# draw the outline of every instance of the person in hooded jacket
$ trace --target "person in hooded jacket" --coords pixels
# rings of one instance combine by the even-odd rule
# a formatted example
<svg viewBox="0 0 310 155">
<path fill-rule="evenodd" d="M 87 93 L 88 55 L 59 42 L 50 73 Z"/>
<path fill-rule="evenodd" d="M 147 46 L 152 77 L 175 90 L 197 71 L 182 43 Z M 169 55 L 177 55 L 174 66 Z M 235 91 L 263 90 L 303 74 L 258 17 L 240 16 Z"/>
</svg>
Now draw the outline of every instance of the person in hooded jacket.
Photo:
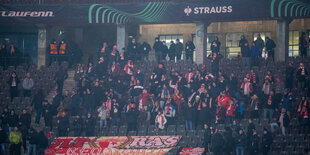
<svg viewBox="0 0 310 155">
<path fill-rule="evenodd" d="M 247 140 L 246 135 L 245 135 L 243 130 L 241 129 L 240 128 L 238 136 L 235 138 L 236 144 L 236 155 L 244 155 L 244 152 Z"/>
<path fill-rule="evenodd" d="M 18 117 L 15 113 L 15 111 L 13 108 L 10 112 L 10 114 L 8 116 L 8 122 L 9 128 L 9 132 L 13 131 L 14 127 L 18 125 L 19 118 Z"/>
<path fill-rule="evenodd" d="M 94 134 L 94 127 L 96 123 L 96 122 L 95 118 L 90 114 L 92 113 L 88 113 L 86 118 L 85 121 L 86 132 L 86 136 L 94 136 L 95 132 Z"/>
<path fill-rule="evenodd" d="M 148 61 L 149 52 L 151 51 L 151 47 L 150 44 L 145 41 L 141 44 L 140 49 L 140 53 L 142 56 L 142 60 L 144 60 Z"/>
<path fill-rule="evenodd" d="M 0 125 L 0 141 L 1 153 L 4 155 L 6 155 L 6 149 L 5 144 L 7 143 L 8 137 L 8 136 L 5 130 L 3 130 L 3 129 Z"/>
<path fill-rule="evenodd" d="M 185 45 L 185 47 L 186 59 L 189 60 L 193 61 L 193 53 L 195 49 L 195 46 L 193 42 L 189 40 L 188 40 Z"/>
<path fill-rule="evenodd" d="M 249 144 L 248 142 L 248 151 L 250 155 L 257 155 L 259 152 L 259 138 L 257 134 L 257 131 L 255 130 L 254 129 L 252 135 L 248 135 L 249 139 L 248 137 Z"/>
<path fill-rule="evenodd" d="M 34 105 L 34 108 L 36 112 L 35 123 L 38 124 L 39 124 L 40 120 L 43 110 L 43 106 L 42 106 L 44 98 L 43 91 L 39 89 L 35 95 L 32 101 L 32 105 Z"/>
<path fill-rule="evenodd" d="M 38 140 L 37 149 L 37 153 L 38 155 L 43 154 L 44 154 L 45 150 L 46 148 L 47 150 L 48 144 L 48 140 L 43 131 L 40 131 L 38 134 Z"/>
<path fill-rule="evenodd" d="M 36 130 L 32 128 L 29 130 L 29 134 L 27 135 L 27 139 L 29 142 L 28 148 L 27 155 L 32 155 L 32 153 L 36 155 L 37 153 L 36 149 L 39 141 L 38 140 L 39 135 L 38 134 Z"/>
<path fill-rule="evenodd" d="M 157 62 L 161 62 L 159 61 L 163 59 L 162 58 L 163 53 L 162 55 L 163 49 L 162 51 L 163 45 L 163 44 L 159 39 L 157 36 L 155 39 L 155 44 L 154 42 L 153 49 L 155 50 L 155 54 L 156 56 Z"/>
<path fill-rule="evenodd" d="M 83 119 L 78 115 L 74 118 L 73 122 L 73 126 L 74 136 L 77 137 L 82 136 L 83 121 Z"/>
<path fill-rule="evenodd" d="M 138 112 L 134 103 L 131 103 L 127 108 L 127 112 L 126 117 L 128 125 L 128 131 L 137 131 L 137 124 Z"/>
<path fill-rule="evenodd" d="M 261 141 L 263 155 L 268 155 L 268 153 L 270 149 L 271 145 L 273 142 L 273 138 L 271 134 L 267 129 L 265 129 L 263 130 L 262 143 Z"/>
</svg>

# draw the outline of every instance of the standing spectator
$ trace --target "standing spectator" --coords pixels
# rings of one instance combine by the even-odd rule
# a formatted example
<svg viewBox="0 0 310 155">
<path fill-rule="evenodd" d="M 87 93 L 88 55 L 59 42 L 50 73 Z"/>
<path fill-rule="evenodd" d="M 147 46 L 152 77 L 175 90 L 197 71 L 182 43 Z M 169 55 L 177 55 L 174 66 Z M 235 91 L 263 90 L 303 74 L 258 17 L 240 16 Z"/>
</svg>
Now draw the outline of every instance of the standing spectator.
<svg viewBox="0 0 310 155">
<path fill-rule="evenodd" d="M 255 93 L 251 98 L 250 109 L 251 114 L 251 118 L 259 118 L 259 102 L 258 97 Z"/>
<path fill-rule="evenodd" d="M 285 136 L 285 130 L 288 126 L 290 121 L 285 109 L 283 108 L 282 107 L 281 113 L 277 122 L 271 123 L 271 130 L 272 134 L 275 130 L 274 128 L 276 127 L 280 127 L 282 132 L 282 135 Z"/>
<path fill-rule="evenodd" d="M 258 56 L 261 57 L 262 57 L 262 52 L 264 48 L 265 44 L 263 39 L 261 38 L 261 34 L 257 34 L 257 39 L 254 41 L 256 46 L 258 47 Z"/>
<path fill-rule="evenodd" d="M 262 143 L 262 147 L 263 155 L 268 155 L 268 153 L 270 149 L 272 142 L 273 144 L 273 140 L 272 136 L 267 129 L 265 129 L 263 130 Z"/>
<path fill-rule="evenodd" d="M 83 119 L 78 115 L 74 118 L 73 122 L 73 126 L 74 130 L 73 128 L 74 134 L 74 136 L 77 137 L 82 136 Z"/>
<path fill-rule="evenodd" d="M 8 140 L 7 134 L 5 130 L 3 130 L 3 129 L 0 125 L 0 141 L 1 153 L 4 155 L 6 155 L 6 149 L 5 145 L 7 142 L 7 138 Z"/>
<path fill-rule="evenodd" d="M 105 42 L 103 42 L 102 46 L 99 48 L 98 53 L 98 61 L 100 57 L 105 57 L 109 54 L 108 53 L 109 48 L 107 43 Z"/>
<path fill-rule="evenodd" d="M 52 122 L 52 118 L 53 114 L 52 106 L 47 102 L 49 101 L 45 100 L 43 101 L 42 110 L 42 116 L 44 117 L 45 127 L 49 127 L 50 129 L 51 131 L 53 126 Z"/>
<path fill-rule="evenodd" d="M 18 121 L 19 121 L 18 117 L 15 113 L 15 111 L 13 108 L 8 116 L 8 122 L 9 128 L 9 132 L 12 132 L 15 126 L 16 127 L 18 125 Z"/>
<path fill-rule="evenodd" d="M 175 49 L 177 60 L 177 61 L 181 60 L 181 57 L 183 49 L 183 43 L 181 43 L 179 39 L 176 39 L 176 44 Z"/>
<path fill-rule="evenodd" d="M 5 132 L 9 131 L 8 122 L 8 117 L 10 113 L 9 112 L 8 108 L 5 107 L 3 110 L 3 111 L 0 118 L 1 118 L 1 126 Z"/>
<path fill-rule="evenodd" d="M 169 50 L 168 55 L 171 61 L 172 59 L 173 63 L 175 61 L 176 53 L 176 45 L 173 40 L 171 40 Z"/>
<path fill-rule="evenodd" d="M 185 116 L 186 131 L 193 130 L 193 126 L 194 114 L 194 106 L 193 108 L 192 104 L 188 103 L 188 107 L 186 108 L 185 109 L 184 116 L 185 114 L 184 118 Z"/>
<path fill-rule="evenodd" d="M 210 152 L 211 138 L 212 134 L 211 132 L 211 128 L 207 125 L 209 124 L 204 124 L 204 147 L 205 145 L 204 149 L 205 147 L 205 152 Z"/>
<path fill-rule="evenodd" d="M 165 125 L 167 122 L 165 115 L 163 114 L 161 108 L 158 112 L 158 113 L 155 119 L 155 124 L 156 128 L 163 130 L 165 127 Z"/>
<path fill-rule="evenodd" d="M 239 42 L 239 46 L 241 49 L 242 62 L 243 66 L 250 66 L 250 62 L 249 58 L 251 53 L 250 54 L 250 49 L 248 41 L 243 34 L 241 37 L 241 40 Z"/>
<path fill-rule="evenodd" d="M 68 75 L 65 69 L 61 68 L 56 73 L 54 78 L 56 82 L 58 87 L 57 92 L 60 94 L 62 94 L 64 80 L 67 79 Z"/>
<path fill-rule="evenodd" d="M 162 60 L 162 56 L 163 58 L 162 53 L 163 51 L 162 50 L 163 44 L 159 39 L 157 36 L 155 39 L 155 44 L 154 42 L 153 49 L 155 50 L 155 54 L 156 56 L 157 62 L 161 62 L 159 61 Z"/>
<path fill-rule="evenodd" d="M 304 65 L 305 64 L 301 62 L 298 69 L 296 73 L 296 76 L 298 84 L 298 88 L 304 89 L 305 88 L 306 80 L 308 76 L 308 72 Z"/>
<path fill-rule="evenodd" d="M 39 124 L 42 112 L 43 112 L 43 108 L 42 106 L 44 98 L 43 92 L 40 88 L 35 95 L 32 101 L 32 105 L 34 105 L 34 108 L 36 112 L 35 123 L 38 124 Z"/>
<path fill-rule="evenodd" d="M 138 112 L 134 103 L 131 103 L 127 108 L 127 112 L 126 117 L 128 125 L 128 131 L 137 131 L 137 124 Z"/>
<path fill-rule="evenodd" d="M 129 43 L 127 48 L 129 56 L 129 59 L 134 61 L 135 60 L 137 59 L 137 55 L 139 46 L 138 43 L 137 44 L 135 38 L 133 38 L 130 43 Z"/>
<path fill-rule="evenodd" d="M 162 59 L 166 59 L 167 55 L 169 58 L 169 50 L 167 45 L 165 41 L 163 41 L 162 44 Z M 171 46 L 171 45 L 170 44 L 170 46 Z"/>
<path fill-rule="evenodd" d="M 148 44 L 145 40 L 140 47 L 140 53 L 142 56 L 142 60 L 144 60 L 148 61 L 149 59 L 148 60 L 149 54 L 150 50 L 151 52 L 151 48 L 150 44 Z"/>
<path fill-rule="evenodd" d="M 301 102 L 299 103 L 297 111 L 298 117 L 299 122 L 301 126 L 305 129 L 307 126 L 309 129 L 308 123 L 309 125 L 309 114 L 308 116 L 309 111 L 309 107 L 310 103 L 307 101 L 306 97 L 303 96 Z"/>
<path fill-rule="evenodd" d="M 249 141 L 248 146 L 249 154 L 252 155 L 257 155 L 259 152 L 259 138 L 257 134 L 257 131 L 255 130 L 254 129 L 252 135 L 249 135 L 250 138 L 248 139 Z"/>
<path fill-rule="evenodd" d="M 13 71 L 10 78 L 9 79 L 7 83 L 8 83 L 10 87 L 10 92 L 11 100 L 12 102 L 14 97 L 18 97 L 18 86 L 20 82 L 19 78 L 17 76 L 15 71 Z"/>
<path fill-rule="evenodd" d="M 246 140 L 247 140 L 243 130 L 241 129 L 240 128 L 239 133 L 235 140 L 236 140 L 236 155 L 244 155 L 244 152 L 246 144 Z"/>
<path fill-rule="evenodd" d="M 252 85 L 250 81 L 250 79 L 244 78 L 244 82 L 242 83 L 241 87 L 243 94 L 245 97 L 249 97 L 253 91 L 253 89 Z"/>
<path fill-rule="evenodd" d="M 217 36 L 213 39 L 215 40 L 211 43 L 211 47 L 210 48 L 212 52 L 212 55 L 214 53 L 218 54 L 219 53 L 221 44 L 220 41 L 219 41 Z"/>
<path fill-rule="evenodd" d="M 28 134 L 27 139 L 29 142 L 28 148 L 27 155 L 32 155 L 32 153 L 36 155 L 37 153 L 36 149 L 37 151 L 38 139 L 39 135 L 38 134 L 32 127 L 29 131 L 29 136 Z"/>
<path fill-rule="evenodd" d="M 293 82 L 292 82 L 294 79 L 294 73 L 295 69 L 293 65 L 293 62 L 289 62 L 289 64 L 286 68 L 286 72 L 285 70 L 286 75 L 285 88 L 288 88 L 290 91 L 293 87 Z"/>
<path fill-rule="evenodd" d="M 171 98 L 169 98 L 166 102 L 166 104 L 164 108 L 164 111 L 163 112 L 167 120 L 167 125 L 171 125 L 174 124 L 174 119 L 176 111 L 175 108 L 171 103 Z"/>
<path fill-rule="evenodd" d="M 25 108 L 24 110 L 23 108 L 22 113 L 19 118 L 19 121 L 22 122 L 23 125 L 26 126 L 27 129 L 29 129 L 31 124 L 31 114 L 29 114 Z"/>
<path fill-rule="evenodd" d="M 101 131 L 103 127 L 107 127 L 107 119 L 109 116 L 108 111 L 106 107 L 106 103 L 104 101 L 100 107 L 99 107 L 97 111 L 98 111 L 99 115 L 98 113 L 98 116 L 100 120 L 100 131 Z"/>
<path fill-rule="evenodd" d="M 120 108 L 119 107 L 119 103 L 114 103 L 114 104 L 110 112 L 110 117 L 112 120 L 112 125 L 120 126 L 121 114 Z"/>
<path fill-rule="evenodd" d="M 193 61 L 193 53 L 195 49 L 195 46 L 193 42 L 189 40 L 188 40 L 185 45 L 185 47 L 186 59 L 189 60 Z"/>
<path fill-rule="evenodd" d="M 255 42 L 252 43 L 251 52 L 250 50 L 251 54 L 251 67 L 256 66 L 258 66 L 259 53 L 260 51 L 259 52 L 259 47 L 257 46 Z"/>
<path fill-rule="evenodd" d="M 60 117 L 59 117 L 57 121 L 58 127 L 58 134 L 60 137 L 67 136 L 68 136 L 69 128 L 69 119 L 66 113 L 67 112 L 62 112 Z"/>
<path fill-rule="evenodd" d="M 86 136 L 95 136 L 94 129 L 94 127 L 96 123 L 95 118 L 90 114 L 92 113 L 88 113 L 86 118 L 85 120 L 85 124 L 86 130 L 85 128 L 86 132 Z"/>
<path fill-rule="evenodd" d="M 208 56 L 208 57 L 211 61 L 211 71 L 213 75 L 218 76 L 219 68 L 219 64 L 220 60 L 222 57 L 222 55 L 218 53 L 215 52 Z"/>
<path fill-rule="evenodd" d="M 45 136 L 43 131 L 40 131 L 38 135 L 38 141 L 37 150 L 37 154 L 44 154 L 45 150 L 48 146 L 48 140 L 46 136 Z"/>
<path fill-rule="evenodd" d="M 11 66 L 15 66 L 19 65 L 20 53 L 18 49 L 17 49 L 13 43 L 12 43 L 9 48 L 7 56 L 8 61 L 8 65 Z"/>
<path fill-rule="evenodd" d="M 214 155 L 222 155 L 222 150 L 223 152 L 222 147 L 223 149 L 224 140 L 222 134 L 217 130 L 219 129 L 216 129 L 214 134 L 213 135 L 211 140 L 212 144 L 212 148 L 214 153 Z"/>
<path fill-rule="evenodd" d="M 264 118 L 269 118 L 269 120 L 271 120 L 273 116 L 273 114 L 276 108 L 275 98 L 274 96 L 274 92 L 272 91 L 270 91 L 269 95 L 266 97 L 264 103 L 265 101 L 264 112 Z"/>
<path fill-rule="evenodd" d="M 18 127 L 15 126 L 13 131 L 11 132 L 9 136 L 9 140 L 11 145 L 10 146 L 10 154 L 13 155 L 20 155 L 21 153 L 21 146 L 22 138 L 22 134 L 19 130 Z"/>
<path fill-rule="evenodd" d="M 274 60 L 274 49 L 276 46 L 275 42 L 271 39 L 268 37 L 266 37 L 266 52 L 268 53 L 268 57 L 272 58 L 273 62 Z"/>
<path fill-rule="evenodd" d="M 5 44 L 1 44 L 0 49 L 0 66 L 4 66 L 5 69 L 7 65 L 7 58 L 6 57 L 8 53 L 7 54 L 7 49 Z"/>
<path fill-rule="evenodd" d="M 112 51 L 110 52 L 108 64 L 109 68 L 111 66 L 112 62 L 119 62 L 120 56 L 118 49 L 117 51 L 117 46 L 115 43 L 112 48 Z M 137 50 L 138 51 L 137 47 L 138 49 L 137 45 L 132 45 L 132 48 L 131 49 L 133 53 L 131 54 L 136 54 Z M 104 58 L 102 63 L 102 60 L 100 63 L 104 65 L 102 66 L 105 66 L 104 60 Z M 102 74 L 105 71 L 101 71 L 101 76 Z M 131 56 L 134 57 L 134 56 L 135 55 Z M 107 68 L 105 67 L 104 67 L 102 68 Z"/>
<path fill-rule="evenodd" d="M 72 117 L 73 116 L 77 116 L 75 115 L 79 114 L 79 112 L 81 104 L 81 99 L 80 95 L 75 91 L 77 90 L 72 90 L 71 105 L 72 112 L 71 110 Z"/>
<path fill-rule="evenodd" d="M 306 36 L 306 33 L 304 32 L 303 31 L 299 39 L 299 46 L 300 56 L 303 57 L 307 57 L 308 45 L 308 40 Z"/>
<path fill-rule="evenodd" d="M 29 71 L 26 75 L 26 77 L 23 81 L 24 96 L 25 97 L 30 97 L 31 95 L 31 91 L 34 85 L 34 81 L 33 80 L 30 76 L 30 75 Z"/>
</svg>

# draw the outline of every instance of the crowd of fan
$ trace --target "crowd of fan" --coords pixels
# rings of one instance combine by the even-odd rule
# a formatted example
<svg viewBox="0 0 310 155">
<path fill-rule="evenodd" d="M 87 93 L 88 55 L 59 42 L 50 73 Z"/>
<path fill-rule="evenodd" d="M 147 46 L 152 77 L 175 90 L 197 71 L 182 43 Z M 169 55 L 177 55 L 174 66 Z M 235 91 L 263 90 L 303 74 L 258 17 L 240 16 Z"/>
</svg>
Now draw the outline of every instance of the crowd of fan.
<svg viewBox="0 0 310 155">
<path fill-rule="evenodd" d="M 75 70 L 75 78 L 78 88 L 71 91 L 63 89 L 63 84 L 68 75 L 65 69 L 60 68 L 55 74 L 56 89 L 51 104 L 46 100 L 43 92 L 39 89 L 33 97 L 32 104 L 36 114 L 34 123 L 39 125 L 41 116 L 43 116 L 46 130 L 56 132 L 56 136 L 98 136 L 103 135 L 113 127 L 119 128 L 126 126 L 128 133 L 132 131 L 139 131 L 138 126 L 154 126 L 154 134 L 168 133 L 167 128 L 182 124 L 185 129 L 184 135 L 193 131 L 203 130 L 204 132 L 200 146 L 205 147 L 206 152 L 212 151 L 216 154 L 232 154 L 235 150 L 237 154 L 257 154 L 261 152 L 268 154 L 273 142 L 273 136 L 277 133 L 276 128 L 281 129 L 281 136 L 286 136 L 289 132 L 291 121 L 298 121 L 298 132 L 305 134 L 309 132 L 309 102 L 307 98 L 309 94 L 310 79 L 308 73 L 309 61 L 305 59 L 290 59 L 288 65 L 281 63 L 274 63 L 272 59 L 259 58 L 251 67 L 237 59 L 224 59 L 218 50 L 219 46 L 216 42 L 210 46 L 215 46 L 213 53 L 207 57 L 205 64 L 199 65 L 192 63 L 190 55 L 188 60 L 181 60 L 177 58 L 177 63 L 172 60 L 167 62 L 162 55 L 157 56 L 158 63 L 146 61 L 139 59 L 131 53 L 139 45 L 133 42 L 128 45 L 127 50 L 123 49 L 122 54 L 118 53 L 116 44 L 111 48 L 105 43 L 98 53 L 98 59 L 96 63 L 89 62 L 87 66 L 78 63 Z M 12 109 L 5 108 L 2 113 L 1 148 L 5 149 L 6 135 L 9 131 L 10 151 L 20 151 L 21 143 L 26 150 L 26 139 L 29 139 L 29 155 L 35 147 L 42 148 L 40 140 L 34 138 L 32 133 L 39 134 L 33 129 L 27 131 L 30 127 L 30 115 L 25 110 L 19 118 Z M 13 92 L 19 81 L 14 72 L 8 81 L 10 88 L 12 100 L 18 95 Z M 255 127 L 257 122 L 264 122 L 262 128 Z M 248 121 L 247 126 L 242 126 L 237 122 Z M 22 82 L 27 84 L 31 83 L 28 76 Z M 24 95 L 31 93 L 24 87 L 25 91 Z M 180 143 L 189 137 L 184 136 Z"/>
</svg>

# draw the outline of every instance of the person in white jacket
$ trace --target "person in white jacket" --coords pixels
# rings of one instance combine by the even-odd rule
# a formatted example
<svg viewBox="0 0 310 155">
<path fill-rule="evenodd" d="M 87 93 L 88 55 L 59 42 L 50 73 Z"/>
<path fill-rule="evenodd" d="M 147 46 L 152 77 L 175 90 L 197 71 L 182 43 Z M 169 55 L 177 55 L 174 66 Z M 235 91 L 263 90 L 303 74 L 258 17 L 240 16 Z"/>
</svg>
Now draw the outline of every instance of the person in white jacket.
<svg viewBox="0 0 310 155">
<path fill-rule="evenodd" d="M 163 113 L 161 109 L 158 111 L 158 113 L 155 119 L 155 123 L 156 127 L 159 127 L 157 128 L 163 130 L 165 126 L 165 125 L 167 122 L 167 121 L 164 114 Z"/>
</svg>

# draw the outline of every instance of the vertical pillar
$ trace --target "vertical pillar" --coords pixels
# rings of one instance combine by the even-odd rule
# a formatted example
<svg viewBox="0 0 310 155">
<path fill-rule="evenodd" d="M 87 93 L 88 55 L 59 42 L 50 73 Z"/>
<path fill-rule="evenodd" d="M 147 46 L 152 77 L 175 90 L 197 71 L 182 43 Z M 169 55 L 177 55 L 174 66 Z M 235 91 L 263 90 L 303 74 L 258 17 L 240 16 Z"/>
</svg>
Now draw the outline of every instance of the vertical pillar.
<svg viewBox="0 0 310 155">
<path fill-rule="evenodd" d="M 42 26 L 38 27 L 38 48 L 37 50 L 38 54 L 37 55 L 38 63 L 37 65 L 39 69 L 42 66 L 46 65 L 47 55 L 47 51 L 46 53 L 47 46 L 46 42 L 47 42 L 46 32 L 46 28 Z"/>
<path fill-rule="evenodd" d="M 122 24 L 118 24 L 117 27 L 117 44 L 119 52 L 123 51 L 121 49 L 126 47 L 128 40 L 128 33 L 126 25 Z"/>
<path fill-rule="evenodd" d="M 196 23 L 196 39 L 195 44 L 196 48 L 195 57 L 195 62 L 198 64 L 203 64 L 206 58 L 206 39 L 207 27 L 208 27 L 210 23 L 205 23 L 199 22 L 201 23 Z"/>
<path fill-rule="evenodd" d="M 275 51 L 275 61 L 280 62 L 281 62 L 285 61 L 288 56 L 288 52 L 289 34 L 289 21 L 287 20 L 278 20 L 277 23 L 277 47 Z"/>
</svg>

